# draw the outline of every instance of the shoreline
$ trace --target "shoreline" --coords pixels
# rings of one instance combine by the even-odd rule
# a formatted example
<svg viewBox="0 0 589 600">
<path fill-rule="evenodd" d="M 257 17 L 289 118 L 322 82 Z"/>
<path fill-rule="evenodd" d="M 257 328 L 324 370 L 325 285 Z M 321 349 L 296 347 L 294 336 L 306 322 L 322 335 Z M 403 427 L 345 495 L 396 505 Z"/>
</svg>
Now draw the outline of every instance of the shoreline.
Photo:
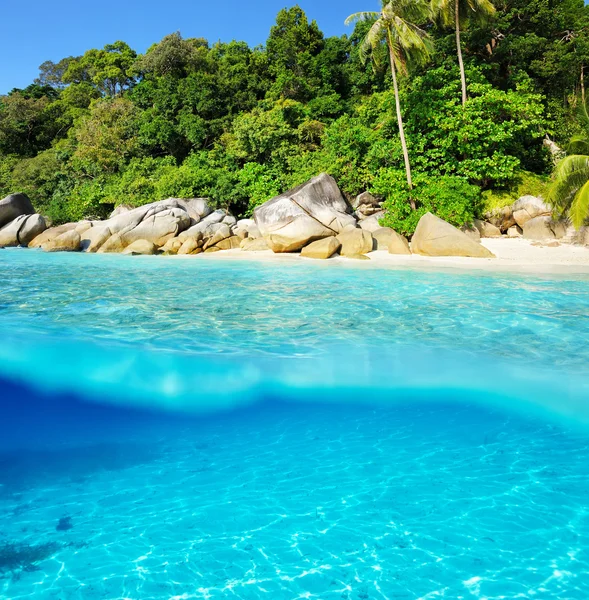
<svg viewBox="0 0 589 600">
<path fill-rule="evenodd" d="M 533 246 L 530 240 L 519 238 L 512 239 L 498 238 L 484 238 L 480 243 L 496 255 L 496 258 L 445 257 L 431 257 L 414 254 L 410 255 L 402 255 L 390 254 L 386 251 L 374 251 L 368 254 L 369 260 L 359 260 L 338 256 L 323 260 L 302 257 L 297 253 L 274 253 L 270 250 L 264 251 L 246 251 L 239 249 L 195 255 L 172 255 L 165 257 L 170 259 L 241 260 L 254 260 L 265 263 L 280 262 L 292 262 L 360 268 L 413 268 L 423 270 L 450 270 L 519 273 L 535 275 L 589 275 L 589 247 L 566 244 L 557 247 L 543 247 Z"/>
</svg>

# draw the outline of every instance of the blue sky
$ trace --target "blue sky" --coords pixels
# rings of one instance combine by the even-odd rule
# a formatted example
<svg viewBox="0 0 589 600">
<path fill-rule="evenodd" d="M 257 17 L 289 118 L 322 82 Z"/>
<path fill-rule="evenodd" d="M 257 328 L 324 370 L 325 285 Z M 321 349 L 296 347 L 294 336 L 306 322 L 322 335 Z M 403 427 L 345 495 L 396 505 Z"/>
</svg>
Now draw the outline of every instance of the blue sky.
<svg viewBox="0 0 589 600">
<path fill-rule="evenodd" d="M 119 39 L 126 41 L 138 52 L 143 52 L 152 44 L 171 32 L 180 31 L 184 37 L 204 37 L 212 41 L 246 40 L 251 46 L 264 43 L 278 10 L 298 2 L 283 0 L 170 0 L 100 0 L 89 2 L 77 0 L 3 0 L 1 12 L 2 32 L 0 36 L 0 95 L 15 87 L 25 87 L 37 76 L 39 65 L 46 60 L 57 61 L 65 56 L 82 54 L 86 49 L 102 47 Z M 379 0 L 300 0 L 298 4 L 305 10 L 310 19 L 315 19 L 326 35 L 339 35 L 351 29 L 344 26 L 343 21 L 352 12 L 378 9 Z"/>
</svg>

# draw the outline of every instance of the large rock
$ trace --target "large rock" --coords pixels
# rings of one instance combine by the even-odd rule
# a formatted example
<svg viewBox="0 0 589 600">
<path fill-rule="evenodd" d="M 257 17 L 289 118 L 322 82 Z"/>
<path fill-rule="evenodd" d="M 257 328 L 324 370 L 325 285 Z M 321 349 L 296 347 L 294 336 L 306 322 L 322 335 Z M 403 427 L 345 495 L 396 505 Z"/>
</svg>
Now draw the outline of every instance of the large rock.
<svg viewBox="0 0 589 600">
<path fill-rule="evenodd" d="M 499 228 L 501 232 L 506 232 L 511 227 L 516 224 L 511 206 L 501 207 L 485 214 L 485 219 L 492 224 Z"/>
<path fill-rule="evenodd" d="M 525 224 L 532 219 L 541 216 L 551 216 L 551 208 L 539 198 L 530 195 L 526 195 L 519 198 L 512 206 L 513 217 L 518 226 L 523 229 Z"/>
<path fill-rule="evenodd" d="M 507 236 L 510 238 L 518 238 L 522 237 L 522 230 L 519 226 L 515 225 L 514 225 L 507 230 Z"/>
<path fill-rule="evenodd" d="M 97 253 L 120 253 L 124 250 L 127 245 L 123 241 L 120 234 L 117 233 L 112 235 L 98 248 Z"/>
<path fill-rule="evenodd" d="M 499 227 L 491 223 L 477 219 L 473 219 L 473 223 L 475 227 L 479 232 L 481 238 L 486 238 L 501 237 L 502 233 Z"/>
<path fill-rule="evenodd" d="M 156 253 L 157 249 L 156 245 L 152 242 L 145 240 L 140 239 L 135 241 L 129 245 L 123 250 L 122 254 L 131 255 L 152 255 Z"/>
<path fill-rule="evenodd" d="M 224 250 L 239 249 L 241 240 L 236 236 L 231 236 L 220 241 L 215 244 L 220 250 Z"/>
<path fill-rule="evenodd" d="M 195 222 L 200 219 L 197 209 L 203 208 L 197 200 L 168 199 L 138 207 L 113 217 L 100 223 L 100 227 L 108 227 L 113 236 L 118 235 L 120 240 L 120 244 L 123 248 L 140 239 L 146 240 L 162 247 L 168 239 L 175 237 L 188 228 Z"/>
<path fill-rule="evenodd" d="M 380 211 L 364 219 L 359 222 L 359 227 L 369 232 L 375 231 L 381 228 L 380 221 L 384 216 L 384 211 Z"/>
<path fill-rule="evenodd" d="M 312 241 L 339 234 L 345 226 L 355 222 L 355 218 L 349 213 L 351 209 L 342 195 L 334 179 L 326 174 L 321 174 L 306 183 L 267 202 L 255 209 L 254 219 L 262 235 L 274 252 L 292 252 L 300 249 Z"/>
<path fill-rule="evenodd" d="M 95 226 L 88 229 L 81 234 L 81 250 L 86 252 L 93 253 L 97 252 L 106 241 L 111 237 L 112 233 L 108 227 L 100 226 Z"/>
<path fill-rule="evenodd" d="M 236 235 L 241 239 L 245 239 L 246 237 L 253 238 L 257 238 L 261 237 L 259 229 L 255 223 L 254 219 L 240 219 L 232 228 L 232 232 Z"/>
<path fill-rule="evenodd" d="M 221 222 L 218 227 L 216 227 L 214 232 L 210 238 L 205 242 L 204 247 L 205 251 L 209 247 L 217 245 L 218 243 L 227 238 L 231 237 L 231 231 L 229 226 Z"/>
<path fill-rule="evenodd" d="M 431 213 L 426 213 L 420 220 L 413 236 L 411 248 L 414 253 L 427 256 L 458 256 L 488 258 L 495 256 L 486 248 L 472 239 L 455 227 L 441 219 Z"/>
<path fill-rule="evenodd" d="M 341 244 L 340 253 L 342 256 L 357 255 L 362 255 L 372 251 L 374 248 L 374 242 L 371 232 L 361 229 L 351 229 L 343 232 L 337 236 L 337 240 Z"/>
<path fill-rule="evenodd" d="M 325 238 L 312 242 L 308 245 L 302 248 L 301 252 L 301 256 L 309 258 L 320 259 L 327 259 L 334 255 L 340 249 L 341 245 L 337 238 L 332 236 L 332 237 Z"/>
<path fill-rule="evenodd" d="M 11 194 L 0 200 L 0 228 L 4 226 L 22 215 L 30 215 L 35 213 L 35 211 L 30 200 L 26 194 L 22 193 L 14 193 L 16 194 Z"/>
<path fill-rule="evenodd" d="M 75 230 L 77 223 L 67 223 L 65 224 L 47 229 L 45 231 L 38 235 L 28 244 L 29 248 L 40 248 L 45 244 L 55 239 L 64 233 L 71 230 Z"/>
<path fill-rule="evenodd" d="M 202 236 L 206 238 L 210 237 L 215 233 L 217 229 L 223 225 L 222 221 L 227 215 L 227 211 L 219 209 L 211 213 L 196 224 L 183 231 L 178 237 L 180 241 L 184 241 L 189 237 L 193 237 Z"/>
<path fill-rule="evenodd" d="M 459 229 L 469 237 L 475 241 L 480 243 L 481 235 L 479 229 L 473 224 L 465 224 Z"/>
<path fill-rule="evenodd" d="M 186 239 L 182 244 L 176 251 L 178 255 L 186 255 L 194 253 L 199 248 L 199 244 L 197 238 L 191 237 Z M 169 243 L 169 242 L 164 246 L 164 250 L 170 253 L 174 253 L 175 245 L 172 243 L 170 248 L 166 249 Z M 172 242 L 175 240 L 170 240 Z"/>
<path fill-rule="evenodd" d="M 376 250 L 386 250 L 392 254 L 411 254 L 409 244 L 406 238 L 390 228 L 386 227 L 382 227 L 372 232 L 372 235 Z"/>
<path fill-rule="evenodd" d="M 527 239 L 536 240 L 545 240 L 556 239 L 555 227 L 557 224 L 553 222 L 552 218 L 549 216 L 540 216 L 533 218 L 526 221 L 523 226 L 523 237 Z"/>
<path fill-rule="evenodd" d="M 80 234 L 73 229 L 71 229 L 42 245 L 42 249 L 47 252 L 54 252 L 63 251 L 70 252 L 79 251 L 81 239 Z"/>
<path fill-rule="evenodd" d="M 355 211 L 354 215 L 360 220 L 363 220 L 372 215 L 382 212 L 381 207 L 382 201 L 378 199 L 368 192 L 363 192 L 355 198 L 355 199 L 352 203 L 352 207 Z"/>
<path fill-rule="evenodd" d="M 40 215 L 36 214 L 30 215 L 21 215 L 0 229 L 0 248 L 14 246 L 26 246 L 36 237 L 46 229 L 46 223 L 44 218 Z"/>
</svg>

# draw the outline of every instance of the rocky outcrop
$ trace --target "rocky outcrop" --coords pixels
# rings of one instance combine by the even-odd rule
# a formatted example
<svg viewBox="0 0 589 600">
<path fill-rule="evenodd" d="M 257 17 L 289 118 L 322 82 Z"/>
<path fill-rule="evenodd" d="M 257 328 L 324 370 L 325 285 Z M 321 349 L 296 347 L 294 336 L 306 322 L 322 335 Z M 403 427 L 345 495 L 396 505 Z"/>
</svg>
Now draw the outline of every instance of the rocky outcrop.
<svg viewBox="0 0 589 600">
<path fill-rule="evenodd" d="M 157 250 L 157 246 L 153 243 L 147 240 L 139 239 L 129 245 L 123 250 L 122 254 L 129 255 L 151 255 L 156 254 Z"/>
<path fill-rule="evenodd" d="M 377 213 L 382 213 L 382 201 L 374 196 L 369 192 L 363 192 L 355 198 L 352 204 L 356 218 L 361 221 Z"/>
<path fill-rule="evenodd" d="M 392 254 L 411 254 L 409 244 L 406 238 L 390 228 L 385 227 L 375 230 L 372 234 L 374 245 L 376 250 L 385 250 Z"/>
<path fill-rule="evenodd" d="M 479 229 L 473 224 L 465 224 L 459 229 L 469 237 L 475 241 L 480 243 L 481 235 Z"/>
<path fill-rule="evenodd" d="M 518 238 L 522 237 L 523 232 L 521 228 L 519 226 L 515 225 L 514 225 L 507 230 L 507 236 L 510 238 Z"/>
<path fill-rule="evenodd" d="M 23 193 L 13 193 L 0 200 L 0 228 L 4 227 L 4 226 L 22 215 L 31 215 L 35 213 L 32 203 L 28 196 Z"/>
<path fill-rule="evenodd" d="M 511 206 L 498 208 L 488 212 L 484 215 L 486 221 L 494 225 L 502 232 L 506 232 L 511 227 L 516 224 L 513 214 L 513 211 Z"/>
<path fill-rule="evenodd" d="M 411 249 L 413 253 L 428 256 L 457 256 L 489 258 L 495 257 L 487 248 L 473 240 L 464 233 L 450 224 L 430 213 L 426 213 L 420 220 L 412 239 Z"/>
<path fill-rule="evenodd" d="M 44 218 L 40 215 L 36 214 L 30 215 L 20 215 L 0 229 L 0 247 L 28 246 L 29 243 L 46 229 L 46 223 Z"/>
<path fill-rule="evenodd" d="M 327 259 L 337 253 L 341 246 L 341 245 L 337 238 L 333 237 L 324 238 L 311 243 L 303 248 L 301 251 L 301 256 L 308 258 L 319 259 Z"/>
<path fill-rule="evenodd" d="M 112 233 L 108 227 L 102 226 L 97 226 L 86 229 L 81 235 L 81 250 L 92 253 L 97 252 L 102 246 L 112 235 Z"/>
<path fill-rule="evenodd" d="M 80 234 L 73 229 L 69 230 L 48 241 L 42 245 L 42 249 L 47 252 L 72 252 L 79 251 L 81 239 Z"/>
<path fill-rule="evenodd" d="M 551 216 L 538 216 L 526 221 L 523 226 L 523 237 L 532 240 L 546 240 L 562 238 L 566 232 L 564 225 L 554 221 Z"/>
<path fill-rule="evenodd" d="M 480 238 L 488 238 L 501 237 L 502 233 L 500 228 L 493 224 L 488 222 L 477 219 L 474 219 L 473 222 L 474 227 L 479 231 Z"/>
<path fill-rule="evenodd" d="M 544 216 L 551 216 L 551 207 L 544 203 L 542 199 L 530 195 L 519 198 L 512 206 L 513 218 L 518 226 L 523 229 L 525 224 L 529 221 L 537 217 Z"/>
<path fill-rule="evenodd" d="M 339 234 L 346 225 L 355 224 L 356 220 L 350 213 L 350 208 L 332 177 L 326 174 L 322 174 L 300 186 L 272 199 L 255 209 L 254 218 L 257 226 L 273 252 L 290 252 L 299 250 L 310 242 Z"/>
<path fill-rule="evenodd" d="M 348 229 L 337 236 L 337 240 L 341 244 L 340 253 L 343 256 L 363 254 L 373 251 L 374 247 L 374 241 L 371 233 L 362 229 Z"/>
<path fill-rule="evenodd" d="M 39 248 L 48 242 L 52 241 L 62 234 L 66 232 L 71 230 L 75 230 L 77 223 L 69 223 L 58 226 L 49 228 L 37 236 L 27 245 L 31 248 Z"/>
<path fill-rule="evenodd" d="M 359 222 L 359 227 L 369 232 L 375 231 L 381 228 L 380 221 L 384 216 L 384 211 L 379 211 L 381 212 L 376 213 L 371 216 L 366 218 Z"/>
</svg>

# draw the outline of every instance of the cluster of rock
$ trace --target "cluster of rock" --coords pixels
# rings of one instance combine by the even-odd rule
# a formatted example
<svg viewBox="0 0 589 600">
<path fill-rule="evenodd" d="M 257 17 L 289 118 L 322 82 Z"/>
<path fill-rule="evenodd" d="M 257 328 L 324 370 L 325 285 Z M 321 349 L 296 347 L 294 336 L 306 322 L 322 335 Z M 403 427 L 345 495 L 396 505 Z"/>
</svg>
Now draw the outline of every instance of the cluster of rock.
<svg viewBox="0 0 589 600">
<path fill-rule="evenodd" d="M 45 230 L 47 226 L 45 219 L 40 215 L 36 214 L 34 209 L 30 200 L 25 194 L 17 193 L 8 196 L 0 201 L 0 247 L 23 246 L 27 246 L 34 238 Z"/>
<path fill-rule="evenodd" d="M 28 246 L 49 251 L 75 251 L 132 254 L 168 254 L 189 255 L 239 249 L 251 251 L 271 250 L 276 253 L 300 252 L 303 257 L 325 259 L 337 254 L 351 258 L 368 259 L 367 254 L 375 250 L 385 250 L 393 254 L 417 254 L 431 256 L 463 256 L 489 258 L 494 255 L 480 243 L 481 237 L 550 235 L 561 238 L 566 229 L 552 221 L 549 208 L 540 200 L 530 196 L 521 198 L 512 206 L 487 216 L 487 221 L 475 220 L 473 225 L 459 229 L 429 213 L 421 218 L 410 243 L 404 236 L 378 223 L 384 214 L 381 201 L 368 193 L 361 194 L 349 205 L 332 177 L 323 173 L 302 185 L 276 197 L 255 209 L 253 219 L 237 219 L 225 210 L 213 210 L 206 199 L 169 199 L 136 208 L 119 206 L 107 220 L 69 223 L 48 229 L 42 216 L 36 214 L 29 199 L 23 194 L 14 194 L 0 201 L 0 246 Z"/>
<path fill-rule="evenodd" d="M 563 221 L 553 220 L 551 207 L 540 198 L 529 195 L 521 197 L 511 205 L 490 212 L 485 215 L 486 220 L 497 230 L 497 235 L 506 235 L 510 237 L 523 237 L 530 240 L 543 241 L 558 240 L 563 239 L 567 241 L 584 243 L 578 236 L 584 234 L 583 229 L 581 232 L 577 232 Z"/>
</svg>

